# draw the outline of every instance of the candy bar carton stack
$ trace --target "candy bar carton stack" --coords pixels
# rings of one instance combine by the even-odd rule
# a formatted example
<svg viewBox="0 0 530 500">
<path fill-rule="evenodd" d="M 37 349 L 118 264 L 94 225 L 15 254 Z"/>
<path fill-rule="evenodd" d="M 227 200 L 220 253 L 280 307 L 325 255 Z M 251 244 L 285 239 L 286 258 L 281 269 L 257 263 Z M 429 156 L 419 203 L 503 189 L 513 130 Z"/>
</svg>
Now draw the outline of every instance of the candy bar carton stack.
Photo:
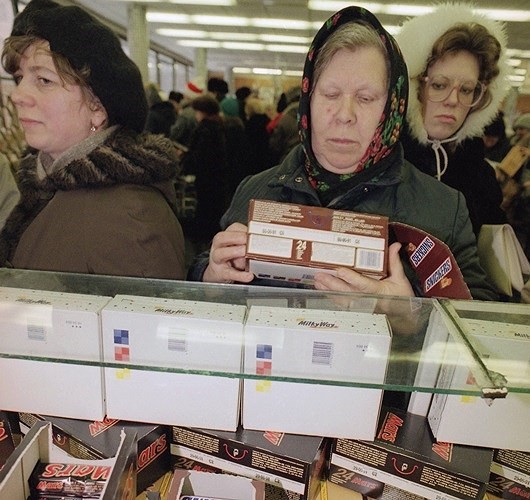
<svg viewBox="0 0 530 500">
<path fill-rule="evenodd" d="M 364 439 L 374 439 L 382 393 L 378 386 L 384 382 L 391 339 L 390 327 L 385 315 L 342 311 L 327 311 L 315 309 L 290 309 L 262 306 L 251 306 L 245 328 L 244 373 L 255 376 L 244 380 L 242 420 L 243 429 L 268 430 L 287 433 L 334 437 L 348 437 Z M 337 381 L 363 383 L 376 387 L 354 387 L 337 385 Z M 313 380 L 308 382 L 270 380 L 266 376 Z"/>
<path fill-rule="evenodd" d="M 11 428 L 11 424 L 7 412 L 0 411 L 0 471 L 4 465 L 8 458 L 15 449 L 15 444 Z"/>
<path fill-rule="evenodd" d="M 211 473 L 227 473 L 265 482 L 265 498 L 287 498 L 291 500 L 313 500 L 318 496 L 319 483 L 325 472 L 330 440 L 323 437 L 294 435 L 268 431 L 251 431 L 240 428 L 235 432 L 226 432 L 173 426 L 171 436 L 171 453 L 175 465 L 181 469 L 207 471 Z"/>
<path fill-rule="evenodd" d="M 388 235 L 388 218 L 382 216 L 344 211 L 264 200 L 250 200 L 249 213 L 247 255 L 250 270 L 259 278 L 269 280 L 312 284 L 316 272 L 324 272 L 334 274 L 337 266 L 348 267 L 373 277 L 380 278 L 386 276 Z"/>
<path fill-rule="evenodd" d="M 89 497 L 88 490 L 92 491 L 97 485 L 99 497 L 103 500 L 114 500 L 118 498 L 134 498 L 136 493 L 136 433 L 123 433 L 121 441 L 116 453 L 112 458 L 100 460 L 83 460 L 67 457 L 65 453 L 52 445 L 52 425 L 48 422 L 37 422 L 24 437 L 7 461 L 0 473 L 0 498 L 12 500 L 25 500 L 30 497 L 30 483 L 35 481 L 36 466 L 42 466 L 47 474 L 42 476 L 41 487 L 49 485 L 53 490 L 53 494 L 74 487 L 82 496 Z M 80 478 L 89 478 L 88 483 L 84 483 Z M 68 481 L 72 477 L 75 481 Z"/>
<path fill-rule="evenodd" d="M 493 454 L 493 460 L 491 466 L 490 480 L 487 489 L 488 492 L 498 498 L 516 500 L 521 500 L 530 498 L 530 453 L 521 452 L 516 450 L 496 449 Z"/>
<path fill-rule="evenodd" d="M 433 439 L 426 417 L 391 408 L 383 408 L 375 441 L 366 441 L 346 439 L 334 439 L 332 446 L 329 481 L 372 498 L 406 498 L 442 500 L 470 499 L 483 500 L 488 481 L 493 450 L 487 448 L 463 446 L 440 442 Z M 396 489 L 402 493 L 396 495 Z"/>
<path fill-rule="evenodd" d="M 121 434 L 123 430 L 136 433 L 137 437 L 137 495 L 158 479 L 171 468 L 169 446 L 169 427 L 161 425 L 123 421 L 106 418 L 101 421 L 94 421 L 71 419 L 27 413 L 19 413 L 21 431 L 25 433 L 37 422 L 44 421 L 52 423 L 53 444 L 75 458 L 89 460 L 111 458 L 115 455 L 121 441 Z"/>
<path fill-rule="evenodd" d="M 240 378 L 223 374 L 239 374 L 241 370 L 243 324 L 247 307 L 238 305 L 182 300 L 118 295 L 102 311 L 104 360 L 120 367 L 105 367 L 105 380 L 107 411 L 108 418 L 176 425 L 201 426 L 214 429 L 235 430 L 238 424 L 239 408 Z M 165 368 L 182 370 L 178 372 L 169 372 Z M 201 370 L 209 371 L 211 375 L 199 373 Z M 219 377 L 210 372 L 219 372 Z"/>
<path fill-rule="evenodd" d="M 474 396 L 438 393 L 433 395 L 428 417 L 432 431 L 438 440 L 470 445 L 509 449 L 530 452 L 530 432 L 528 432 L 528 418 L 530 414 L 530 395 L 508 390 L 506 397 L 491 399 Z M 501 322 L 467 318 L 462 320 L 466 326 L 471 341 L 489 371 L 501 374 L 507 379 L 507 385 L 516 388 L 522 381 L 530 379 L 530 324 Z M 475 381 L 466 363 L 462 361 L 444 364 L 437 379 L 437 387 L 441 389 L 468 387 L 476 388 Z"/>
<path fill-rule="evenodd" d="M 34 412 L 85 419 L 103 419 L 105 415 L 101 345 L 100 312 L 111 298 L 107 297 L 46 291 L 4 288 L 0 289 L 0 352 L 8 356 L 0 358 L 0 373 L 10 373 L 10 377 L 0 377 L 1 408 L 5 410 Z"/>
</svg>

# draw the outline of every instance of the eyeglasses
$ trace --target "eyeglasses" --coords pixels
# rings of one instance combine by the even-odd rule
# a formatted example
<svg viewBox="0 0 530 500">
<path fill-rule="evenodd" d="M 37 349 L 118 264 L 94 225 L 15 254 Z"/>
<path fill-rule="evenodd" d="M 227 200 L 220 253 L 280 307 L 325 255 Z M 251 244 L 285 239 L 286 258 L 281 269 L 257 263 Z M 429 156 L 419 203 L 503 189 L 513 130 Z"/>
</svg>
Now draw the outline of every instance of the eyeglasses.
<svg viewBox="0 0 530 500">
<path fill-rule="evenodd" d="M 473 107 L 479 103 L 484 94 L 486 87 L 484 83 L 471 80 L 467 81 L 460 81 L 441 75 L 435 75 L 431 77 L 426 76 L 419 79 L 425 83 L 426 96 L 429 101 L 434 102 L 441 102 L 448 98 L 456 87 L 458 101 L 462 106 L 469 107 Z"/>
</svg>

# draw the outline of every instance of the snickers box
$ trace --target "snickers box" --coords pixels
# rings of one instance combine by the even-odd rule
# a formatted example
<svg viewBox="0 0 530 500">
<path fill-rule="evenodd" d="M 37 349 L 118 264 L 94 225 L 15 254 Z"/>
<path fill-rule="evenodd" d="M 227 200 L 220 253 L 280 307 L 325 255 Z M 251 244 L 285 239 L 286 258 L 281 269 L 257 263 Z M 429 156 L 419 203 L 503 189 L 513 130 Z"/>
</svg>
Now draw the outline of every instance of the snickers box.
<svg viewBox="0 0 530 500">
<path fill-rule="evenodd" d="M 10 420 L 7 413 L 3 411 L 0 411 L 0 471 L 4 465 L 8 458 L 15 449 L 15 445 L 11 428 Z"/>
<path fill-rule="evenodd" d="M 511 500 L 521 500 L 530 498 L 530 453 L 503 449 L 495 449 L 493 455 L 493 460 L 491 466 L 490 480 L 487 489 L 487 491 L 496 497 Z"/>
<path fill-rule="evenodd" d="M 226 430 L 236 430 L 239 418 L 239 406 L 240 378 L 232 375 L 241 373 L 243 334 L 243 324 L 247 308 L 241 305 L 158 298 L 118 295 L 102 310 L 104 360 L 119 366 L 105 368 L 105 381 L 107 414 L 109 418 L 174 425 L 187 425 Z M 130 404 L 131 400 L 142 403 Z"/>
<path fill-rule="evenodd" d="M 325 438 L 295 435 L 263 431 L 250 431 L 240 428 L 235 432 L 226 432 L 173 426 L 171 437 L 171 453 L 175 465 L 182 469 L 229 473 L 265 482 L 266 499 L 312 500 L 317 497 L 320 479 L 324 473 L 329 447 L 329 440 Z M 197 463 L 203 464 L 198 468 Z"/>
<path fill-rule="evenodd" d="M 372 277 L 383 278 L 387 274 L 388 218 L 383 216 L 358 213 L 263 200 L 251 200 L 249 205 L 247 255 L 249 270 L 262 279 L 310 284 L 314 282 L 314 273 L 319 272 L 335 273 L 336 267 L 348 267 Z"/>
<path fill-rule="evenodd" d="M 0 472 L 0 498 L 12 500 L 25 500 L 30 497 L 30 482 L 32 474 L 38 464 L 52 464 L 48 471 L 47 482 L 58 484 L 63 475 L 65 470 L 74 471 L 78 468 L 80 475 L 82 470 L 84 474 L 91 470 L 105 471 L 103 490 L 98 498 L 102 500 L 111 500 L 129 498 L 134 498 L 136 494 L 136 434 L 132 432 L 124 432 L 114 457 L 100 460 L 80 460 L 69 456 L 65 462 L 66 454 L 52 444 L 52 423 L 41 421 L 35 424 L 27 433 L 7 461 L 4 467 Z M 58 475 L 52 475 L 55 470 Z M 111 467 L 110 473 L 106 470 Z M 63 466 L 68 463 L 68 467 Z"/>
<path fill-rule="evenodd" d="M 110 299 L 109 297 L 1 287 L 0 292 L 0 350 L 5 356 L 0 359 L 0 373 L 9 373 L 10 377 L 0 377 L 0 408 L 7 410 L 42 413 L 83 419 L 103 419 L 105 415 L 101 345 L 100 312 Z"/>
<path fill-rule="evenodd" d="M 26 431 L 37 422 L 44 421 L 52 423 L 53 444 L 75 458 L 82 459 L 102 459 L 114 456 L 120 444 L 122 430 L 137 433 L 137 494 L 144 490 L 158 479 L 171 468 L 169 446 L 169 428 L 165 426 L 115 420 L 106 418 L 102 421 L 86 421 L 24 413 L 20 413 L 19 417 L 22 428 Z"/>
<path fill-rule="evenodd" d="M 506 304 L 498 305 L 503 308 L 497 312 L 505 314 L 505 321 L 489 321 L 482 319 L 462 318 L 462 325 L 469 340 L 489 371 L 498 373 L 505 377 L 508 390 L 505 397 L 492 399 L 461 394 L 448 394 L 448 389 L 458 391 L 467 388 L 477 391 L 475 379 L 469 369 L 465 354 L 458 352 L 455 360 L 451 343 L 447 343 L 448 361 L 443 363 L 435 386 L 443 390 L 433 395 L 428 415 L 429 423 L 435 436 L 439 440 L 470 445 L 530 452 L 530 433 L 528 429 L 530 410 L 530 394 L 511 390 L 530 378 L 530 328 L 528 306 L 515 305 L 526 308 L 526 314 L 512 316 L 508 314 L 510 309 Z M 490 314 L 495 314 L 495 304 L 490 303 L 486 306 Z M 510 316 L 519 323 L 509 323 Z M 477 307 L 471 304 L 470 309 Z"/>
<path fill-rule="evenodd" d="M 244 373 L 253 376 L 244 379 L 242 425 L 245 429 L 260 430 L 267 429 L 284 433 L 363 439 L 374 439 L 382 395 L 380 387 L 384 382 L 391 339 L 390 329 L 386 315 L 354 312 L 251 306 L 245 327 Z M 337 382 L 366 383 L 366 387 L 338 385 Z M 274 380 L 272 378 L 291 378 L 294 381 Z M 311 382 L 301 382 L 296 379 L 311 379 Z"/>
<path fill-rule="evenodd" d="M 385 484 L 424 498 L 436 500 L 473 499 L 478 500 L 484 497 L 488 481 L 492 457 L 492 449 L 462 446 L 449 443 L 436 442 L 431 434 L 426 417 L 392 409 L 382 409 L 377 437 L 373 442 L 345 439 L 337 439 L 333 441 L 329 477 L 330 482 L 349 488 L 369 497 L 377 498 L 384 497 Z"/>
</svg>

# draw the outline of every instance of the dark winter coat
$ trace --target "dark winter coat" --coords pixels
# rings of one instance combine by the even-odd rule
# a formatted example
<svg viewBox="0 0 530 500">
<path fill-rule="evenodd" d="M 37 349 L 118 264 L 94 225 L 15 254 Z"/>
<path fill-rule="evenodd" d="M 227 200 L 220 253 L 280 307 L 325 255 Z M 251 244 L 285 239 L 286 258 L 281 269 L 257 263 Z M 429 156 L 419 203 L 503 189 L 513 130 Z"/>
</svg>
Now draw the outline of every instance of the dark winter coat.
<svg viewBox="0 0 530 500">
<path fill-rule="evenodd" d="M 367 179 L 329 204 L 329 208 L 389 216 L 390 221 L 403 222 L 424 230 L 445 242 L 452 250 L 474 299 L 493 300 L 498 298 L 488 283 L 478 260 L 475 240 L 462 194 L 420 172 L 403 159 L 401 146 L 383 160 L 385 169 L 381 175 Z M 248 204 L 250 199 L 262 199 L 316 206 L 321 206 L 318 196 L 308 181 L 303 165 L 306 158 L 301 147 L 297 146 L 280 165 L 244 180 L 238 188 L 229 209 L 222 219 L 221 224 L 223 230 L 236 221 L 248 225 Z M 208 255 L 203 255 L 196 260 L 188 275 L 188 279 L 200 281 L 208 262 Z"/>
<path fill-rule="evenodd" d="M 143 135 L 118 131 L 100 131 L 104 138 L 91 147 L 94 136 L 79 144 L 54 161 L 41 155 L 31 154 L 22 160 L 19 171 L 20 201 L 11 214 L 0 236 L 0 264 L 23 269 L 174 279 L 182 279 L 184 275 L 184 246 L 182 230 L 174 212 L 175 196 L 173 179 L 176 174 L 176 155 L 171 142 L 161 136 Z"/>
</svg>

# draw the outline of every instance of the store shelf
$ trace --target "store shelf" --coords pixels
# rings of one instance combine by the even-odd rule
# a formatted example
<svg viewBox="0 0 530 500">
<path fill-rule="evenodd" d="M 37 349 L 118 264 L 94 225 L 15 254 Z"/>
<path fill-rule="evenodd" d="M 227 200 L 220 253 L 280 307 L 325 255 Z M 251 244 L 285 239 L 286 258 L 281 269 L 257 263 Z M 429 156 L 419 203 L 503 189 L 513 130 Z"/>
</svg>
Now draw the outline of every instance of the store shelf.
<svg viewBox="0 0 530 500">
<path fill-rule="evenodd" d="M 530 372 L 528 358 L 530 307 L 521 304 L 386 297 L 273 287 L 259 287 L 240 285 L 220 285 L 175 281 L 45 272 L 22 270 L 0 269 L 0 287 L 105 296 L 126 295 L 205 302 L 249 306 L 256 305 L 307 310 L 328 311 L 327 319 L 332 323 L 335 311 L 350 311 L 356 313 L 385 315 L 391 327 L 392 339 L 386 374 L 383 384 L 358 376 L 352 377 L 346 374 L 327 377 L 322 371 L 290 372 L 287 368 L 273 376 L 246 374 L 242 371 L 220 369 L 214 366 L 176 366 L 169 363 L 162 363 L 154 357 L 139 363 L 108 362 L 101 359 L 66 358 L 58 354 L 34 355 L 6 349 L 0 332 L 0 358 L 23 359 L 61 364 L 110 367 L 169 373 L 185 373 L 233 378 L 265 379 L 312 384 L 372 388 L 397 391 L 457 394 L 491 398 L 504 397 L 511 391 L 530 395 Z M 520 330 L 520 339 L 526 342 L 526 363 L 520 348 L 514 358 L 495 363 L 492 370 L 491 360 L 482 358 L 473 333 L 479 324 L 492 329 L 500 322 Z M 470 369 L 472 384 L 468 382 L 441 388 L 436 386 L 436 375 L 442 366 L 457 366 L 463 363 Z"/>
</svg>

